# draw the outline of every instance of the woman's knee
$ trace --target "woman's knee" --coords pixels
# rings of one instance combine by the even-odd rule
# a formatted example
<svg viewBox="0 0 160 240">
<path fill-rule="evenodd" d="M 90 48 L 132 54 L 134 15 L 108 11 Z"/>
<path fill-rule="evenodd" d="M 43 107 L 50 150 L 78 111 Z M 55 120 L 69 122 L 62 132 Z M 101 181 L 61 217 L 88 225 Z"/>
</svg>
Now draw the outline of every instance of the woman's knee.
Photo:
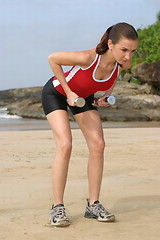
<svg viewBox="0 0 160 240">
<path fill-rule="evenodd" d="M 104 139 L 100 137 L 101 138 L 98 138 L 94 139 L 91 145 L 90 150 L 94 152 L 94 153 L 98 153 L 102 154 L 104 152 L 105 146 L 105 140 Z"/>
<path fill-rule="evenodd" d="M 72 140 L 66 139 L 59 139 L 61 140 L 57 142 L 57 150 L 59 150 L 64 153 L 70 153 L 72 150 Z"/>
</svg>

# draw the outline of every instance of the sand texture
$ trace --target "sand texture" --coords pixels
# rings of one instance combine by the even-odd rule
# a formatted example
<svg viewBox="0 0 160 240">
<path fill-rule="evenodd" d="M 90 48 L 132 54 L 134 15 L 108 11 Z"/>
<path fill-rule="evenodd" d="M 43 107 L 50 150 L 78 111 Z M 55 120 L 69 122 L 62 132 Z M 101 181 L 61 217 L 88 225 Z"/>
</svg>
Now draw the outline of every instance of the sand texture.
<svg viewBox="0 0 160 240">
<path fill-rule="evenodd" d="M 104 130 L 106 142 L 104 174 L 100 200 L 109 210 L 115 214 L 117 219 L 115 223 L 101 223 L 95 220 L 85 219 L 83 216 L 88 195 L 87 176 L 86 172 L 87 164 L 88 152 L 86 144 L 82 134 L 79 129 L 72 130 L 73 136 L 73 151 L 71 159 L 67 184 L 65 194 L 65 204 L 72 221 L 72 225 L 67 228 L 59 228 L 51 227 L 49 223 L 49 213 L 52 202 L 51 171 L 51 163 L 53 159 L 55 150 L 55 143 L 50 130 L 16 131 L 4 131 L 0 133 L 0 143 L 1 147 L 0 162 L 1 167 L 0 174 L 0 240 L 54 240 L 101 240 L 105 239 L 110 240 L 160 240 L 160 234 L 160 149 L 160 128 L 113 128 Z"/>
</svg>

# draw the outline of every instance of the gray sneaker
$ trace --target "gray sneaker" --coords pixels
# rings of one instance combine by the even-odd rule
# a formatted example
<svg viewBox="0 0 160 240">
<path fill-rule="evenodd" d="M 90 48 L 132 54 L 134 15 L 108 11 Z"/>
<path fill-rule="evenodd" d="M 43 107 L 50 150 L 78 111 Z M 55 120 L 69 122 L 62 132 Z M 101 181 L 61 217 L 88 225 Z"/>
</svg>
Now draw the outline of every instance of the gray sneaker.
<svg viewBox="0 0 160 240">
<path fill-rule="evenodd" d="M 96 219 L 101 222 L 114 222 L 115 220 L 115 216 L 112 214 L 105 208 L 103 206 L 99 201 L 94 202 L 94 204 L 90 206 L 89 203 L 89 199 L 87 199 L 87 202 L 86 211 L 84 215 L 85 218 Z"/>
<path fill-rule="evenodd" d="M 66 215 L 65 209 L 64 205 L 60 204 L 59 205 L 53 206 L 52 207 L 50 214 L 50 219 L 51 225 L 59 227 L 66 227 L 70 225 L 70 223 L 69 219 Z"/>
</svg>

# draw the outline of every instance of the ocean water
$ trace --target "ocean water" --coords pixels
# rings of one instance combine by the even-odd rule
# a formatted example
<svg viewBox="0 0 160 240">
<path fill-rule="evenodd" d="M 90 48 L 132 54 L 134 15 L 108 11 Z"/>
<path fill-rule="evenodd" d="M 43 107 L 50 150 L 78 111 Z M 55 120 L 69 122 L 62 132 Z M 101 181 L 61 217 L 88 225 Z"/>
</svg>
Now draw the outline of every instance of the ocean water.
<svg viewBox="0 0 160 240">
<path fill-rule="evenodd" d="M 10 115 L 6 107 L 1 107 L 0 110 L 0 131 L 4 131 L 19 130 L 28 130 L 45 129 L 49 129 L 49 126 L 47 120 L 43 120 L 29 119 L 25 119 L 20 117 L 16 115 Z"/>
<path fill-rule="evenodd" d="M 7 108 L 3 107 L 4 108 L 0 108 L 0 131 L 8 131 L 27 130 L 47 130 L 51 128 L 46 120 L 28 119 L 22 118 L 16 115 L 10 115 L 8 112 Z M 105 128 L 125 128 L 144 127 L 160 127 L 160 122 L 104 122 L 102 124 L 104 129 Z M 78 126 L 76 122 L 70 122 L 71 128 L 74 129 L 78 128 Z"/>
<path fill-rule="evenodd" d="M 16 115 L 10 115 L 7 109 L 7 107 L 0 107 L 0 119 L 18 119 L 22 118 Z"/>
</svg>

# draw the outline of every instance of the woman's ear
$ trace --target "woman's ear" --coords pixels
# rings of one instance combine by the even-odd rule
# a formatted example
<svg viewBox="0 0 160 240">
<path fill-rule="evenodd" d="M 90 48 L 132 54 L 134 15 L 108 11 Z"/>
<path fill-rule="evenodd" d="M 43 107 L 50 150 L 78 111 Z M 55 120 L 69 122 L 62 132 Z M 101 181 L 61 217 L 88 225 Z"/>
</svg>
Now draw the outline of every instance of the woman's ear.
<svg viewBox="0 0 160 240">
<path fill-rule="evenodd" d="M 108 41 L 108 48 L 112 50 L 113 46 L 112 40 L 110 38 Z"/>
</svg>

